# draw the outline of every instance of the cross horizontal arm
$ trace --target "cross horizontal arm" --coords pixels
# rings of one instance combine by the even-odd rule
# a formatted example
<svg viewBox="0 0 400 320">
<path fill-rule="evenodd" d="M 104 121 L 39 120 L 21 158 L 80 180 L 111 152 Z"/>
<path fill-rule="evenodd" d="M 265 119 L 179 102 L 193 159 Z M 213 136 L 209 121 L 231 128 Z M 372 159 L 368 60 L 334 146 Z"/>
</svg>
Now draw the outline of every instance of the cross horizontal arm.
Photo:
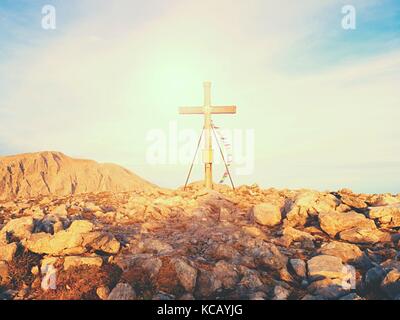
<svg viewBox="0 0 400 320">
<path fill-rule="evenodd" d="M 236 106 L 214 106 L 216 107 L 212 107 L 212 114 L 236 114 Z"/>
<path fill-rule="evenodd" d="M 204 114 L 204 108 L 202 107 L 180 107 L 179 110 L 179 114 Z"/>
<path fill-rule="evenodd" d="M 214 107 L 211 107 L 211 113 L 214 114 L 236 114 L 236 106 L 218 106 Z M 189 115 L 190 114 L 204 114 L 205 112 L 204 107 L 183 107 L 179 108 L 179 114 Z"/>
</svg>

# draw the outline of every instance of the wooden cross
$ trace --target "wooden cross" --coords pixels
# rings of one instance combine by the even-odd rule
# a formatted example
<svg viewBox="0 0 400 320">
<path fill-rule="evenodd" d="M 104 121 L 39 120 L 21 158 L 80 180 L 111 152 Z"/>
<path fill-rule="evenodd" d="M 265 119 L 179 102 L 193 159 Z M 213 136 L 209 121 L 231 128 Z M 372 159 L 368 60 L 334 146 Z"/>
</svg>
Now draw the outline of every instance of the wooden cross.
<svg viewBox="0 0 400 320">
<path fill-rule="evenodd" d="M 236 114 L 236 106 L 211 106 L 211 82 L 204 82 L 204 105 L 201 107 L 183 107 L 179 108 L 179 113 L 185 115 L 204 114 L 205 147 L 203 151 L 203 160 L 205 167 L 205 187 L 209 189 L 213 189 L 212 172 L 213 155 L 212 142 L 212 136 L 211 132 L 212 128 L 211 114 Z"/>
</svg>

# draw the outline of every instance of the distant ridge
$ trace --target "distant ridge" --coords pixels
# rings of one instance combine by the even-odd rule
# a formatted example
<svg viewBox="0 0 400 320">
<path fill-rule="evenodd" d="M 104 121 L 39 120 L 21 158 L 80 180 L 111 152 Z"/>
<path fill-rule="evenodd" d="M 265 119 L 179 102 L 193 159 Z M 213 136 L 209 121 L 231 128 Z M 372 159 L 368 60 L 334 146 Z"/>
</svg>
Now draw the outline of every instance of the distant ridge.
<svg viewBox="0 0 400 320">
<path fill-rule="evenodd" d="M 113 164 L 102 164 L 91 160 L 75 159 L 67 156 L 60 152 L 45 151 L 43 152 L 22 154 L 11 156 L 0 157 L 0 199 L 10 199 L 18 197 L 35 197 L 41 195 L 58 195 L 62 196 L 81 193 L 102 192 L 106 191 L 115 192 L 146 190 L 155 188 L 156 186 L 136 175 L 123 167 Z"/>
</svg>

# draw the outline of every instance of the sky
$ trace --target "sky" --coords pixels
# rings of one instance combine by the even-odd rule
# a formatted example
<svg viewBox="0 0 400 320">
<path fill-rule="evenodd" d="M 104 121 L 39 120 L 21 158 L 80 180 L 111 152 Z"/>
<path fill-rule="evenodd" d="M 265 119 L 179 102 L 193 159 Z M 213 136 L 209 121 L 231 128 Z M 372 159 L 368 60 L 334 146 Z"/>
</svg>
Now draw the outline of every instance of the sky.
<svg viewBox="0 0 400 320">
<path fill-rule="evenodd" d="M 212 102 L 216 105 L 238 105 L 237 115 L 215 115 L 214 121 L 231 140 L 233 162 L 231 169 L 235 185 L 257 183 L 264 188 L 311 188 L 321 190 L 335 190 L 346 187 L 358 192 L 379 193 L 400 193 L 400 2 L 396 0 L 303 0 L 238 0 L 150 0 L 146 1 L 128 0 L 0 0 L 0 155 L 6 155 L 47 150 L 61 151 L 70 156 L 120 164 L 151 181 L 165 187 L 177 187 L 184 183 L 197 138 L 201 131 L 203 118 L 199 115 L 183 116 L 178 114 L 178 106 L 201 106 L 203 101 L 203 81 L 212 81 Z M 342 27 L 343 5 L 352 5 L 356 10 L 356 30 L 346 30 Z M 42 29 L 42 7 L 51 4 L 56 10 L 56 29 Z M 192 180 L 202 179 L 203 169 L 199 157 L 194 168 Z M 157 163 L 149 160 L 149 156 L 156 148 L 164 157 Z M 215 165 L 215 181 L 223 174 L 224 166 L 220 162 Z M 185 141 L 185 130 L 194 136 Z M 181 150 L 186 161 L 178 161 Z M 219 149 L 214 145 L 216 158 Z"/>
</svg>

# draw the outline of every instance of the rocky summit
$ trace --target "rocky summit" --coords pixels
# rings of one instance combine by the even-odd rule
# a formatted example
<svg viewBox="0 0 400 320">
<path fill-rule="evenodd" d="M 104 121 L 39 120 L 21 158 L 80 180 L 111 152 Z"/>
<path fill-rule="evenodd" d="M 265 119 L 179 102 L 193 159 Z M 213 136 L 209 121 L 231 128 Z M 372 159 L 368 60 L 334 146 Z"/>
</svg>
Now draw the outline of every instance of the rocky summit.
<svg viewBox="0 0 400 320">
<path fill-rule="evenodd" d="M 0 201 L 0 299 L 49 299 L 156 300 L 230 299 L 273 300 L 333 300 L 400 299 L 400 195 L 383 194 L 379 195 L 356 194 L 346 189 L 335 192 L 321 192 L 310 190 L 290 190 L 262 189 L 256 185 L 239 187 L 235 191 L 226 186 L 216 186 L 215 190 L 205 190 L 198 184 L 190 185 L 187 189 L 169 190 L 154 187 L 108 190 L 85 191 L 83 185 L 73 192 L 69 189 L 57 189 L 57 179 L 45 178 L 52 192 L 37 195 L 21 181 L 31 181 L 36 172 L 36 167 L 46 166 L 43 158 L 39 154 L 35 162 L 22 162 L 22 169 L 16 160 L 6 159 L 7 163 L 13 163 L 8 175 L 22 182 L 18 193 L 8 178 L 2 180 L 1 190 L 27 196 L 14 197 Z M 49 153 L 47 177 L 57 177 L 57 163 L 62 163 L 55 154 Z M 93 172 L 99 168 L 95 162 Z"/>
</svg>

